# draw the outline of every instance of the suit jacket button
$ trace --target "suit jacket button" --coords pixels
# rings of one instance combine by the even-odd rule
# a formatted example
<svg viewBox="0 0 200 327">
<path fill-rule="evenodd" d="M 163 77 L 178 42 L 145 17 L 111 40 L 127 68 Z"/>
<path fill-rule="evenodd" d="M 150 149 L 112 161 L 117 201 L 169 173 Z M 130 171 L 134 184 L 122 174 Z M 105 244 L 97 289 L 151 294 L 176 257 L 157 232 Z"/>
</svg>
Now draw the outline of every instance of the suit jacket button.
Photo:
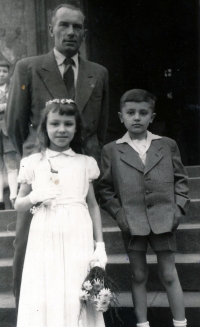
<svg viewBox="0 0 200 327">
<path fill-rule="evenodd" d="M 155 205 L 152 204 L 148 204 L 147 207 L 149 209 Z"/>
<path fill-rule="evenodd" d="M 93 124 L 95 125 L 96 124 L 96 120 L 93 120 Z"/>
</svg>

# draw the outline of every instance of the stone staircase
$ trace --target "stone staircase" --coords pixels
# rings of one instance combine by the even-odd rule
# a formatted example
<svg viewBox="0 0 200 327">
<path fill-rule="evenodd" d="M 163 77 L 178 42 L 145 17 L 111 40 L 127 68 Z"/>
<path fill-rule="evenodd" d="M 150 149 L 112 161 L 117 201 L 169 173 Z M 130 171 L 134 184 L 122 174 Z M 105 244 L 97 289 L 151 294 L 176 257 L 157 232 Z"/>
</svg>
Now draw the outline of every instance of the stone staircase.
<svg viewBox="0 0 200 327">
<path fill-rule="evenodd" d="M 176 256 L 176 260 L 177 268 L 184 294 L 186 309 L 186 314 L 188 321 L 188 327 L 200 327 L 200 166 L 186 167 L 190 178 L 190 195 L 192 200 L 187 212 L 187 216 L 183 218 L 182 222 L 177 231 L 177 240 L 178 252 Z M 131 274 L 128 259 L 124 251 L 123 245 L 120 232 L 114 220 L 107 215 L 106 212 L 102 211 L 104 238 L 109 259 L 107 267 L 107 274 L 114 279 L 118 285 L 119 289 L 119 299 L 120 305 L 118 312 L 124 324 L 114 317 L 112 321 L 109 311 L 105 315 L 106 327 L 134 327 L 136 324 L 130 290 L 131 288 Z M 12 279 L 13 243 L 15 232 L 16 211 L 11 210 L 0 211 L 0 327 L 15 327 L 15 302 L 12 293 Z M 149 248 L 147 257 L 150 272 L 147 286 L 148 292 L 148 318 L 152 327 L 172 327 L 172 318 L 166 295 L 157 275 L 156 257 Z"/>
</svg>

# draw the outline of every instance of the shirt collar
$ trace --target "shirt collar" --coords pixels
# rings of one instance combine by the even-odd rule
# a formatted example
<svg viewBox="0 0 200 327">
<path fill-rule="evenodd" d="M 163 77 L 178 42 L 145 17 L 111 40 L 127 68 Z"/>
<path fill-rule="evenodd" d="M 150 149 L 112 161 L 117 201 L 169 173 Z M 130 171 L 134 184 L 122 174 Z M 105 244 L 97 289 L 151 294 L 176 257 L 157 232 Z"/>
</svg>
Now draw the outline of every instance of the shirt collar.
<svg viewBox="0 0 200 327">
<path fill-rule="evenodd" d="M 7 89 L 7 85 L 5 82 L 5 84 L 0 86 L 0 91 L 4 92 L 5 94 L 7 92 L 8 88 Z"/>
<path fill-rule="evenodd" d="M 66 56 L 65 56 L 57 50 L 56 49 L 55 47 L 53 50 L 54 51 L 55 59 L 57 63 L 58 66 L 62 65 L 64 61 L 66 58 Z M 72 57 L 71 56 L 71 60 L 72 58 L 75 64 L 76 69 L 77 68 L 79 63 L 78 60 L 78 53 L 76 54 Z"/>
<path fill-rule="evenodd" d="M 120 139 L 119 138 L 116 142 L 117 144 L 126 143 L 130 144 L 132 141 L 129 135 L 128 130 L 125 135 Z M 147 130 L 147 141 L 148 143 L 152 141 L 153 140 L 157 139 L 161 139 L 163 137 L 154 134 L 152 133 Z"/>
<path fill-rule="evenodd" d="M 67 156 L 74 157 L 75 155 L 75 153 L 71 148 L 62 152 L 60 152 L 54 151 L 48 148 L 46 151 L 47 158 L 51 158 L 56 157 L 62 154 L 66 155 Z"/>
</svg>

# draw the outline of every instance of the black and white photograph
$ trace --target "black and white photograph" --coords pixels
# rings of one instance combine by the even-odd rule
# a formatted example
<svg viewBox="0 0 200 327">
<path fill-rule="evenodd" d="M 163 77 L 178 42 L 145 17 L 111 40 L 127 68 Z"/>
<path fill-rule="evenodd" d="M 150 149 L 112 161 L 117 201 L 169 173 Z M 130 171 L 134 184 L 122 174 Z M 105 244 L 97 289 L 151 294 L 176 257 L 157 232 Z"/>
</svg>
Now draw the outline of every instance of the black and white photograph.
<svg viewBox="0 0 200 327">
<path fill-rule="evenodd" d="M 200 0 L 0 0 L 0 327 L 200 327 L 200 47 Z"/>
</svg>

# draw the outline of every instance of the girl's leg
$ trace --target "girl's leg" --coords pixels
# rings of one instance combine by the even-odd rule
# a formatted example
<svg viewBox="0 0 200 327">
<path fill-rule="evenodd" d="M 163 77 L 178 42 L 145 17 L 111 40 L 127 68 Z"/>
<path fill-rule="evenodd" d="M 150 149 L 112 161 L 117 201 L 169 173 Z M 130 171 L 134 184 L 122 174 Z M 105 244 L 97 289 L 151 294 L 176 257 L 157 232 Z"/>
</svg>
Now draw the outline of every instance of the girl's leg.
<svg viewBox="0 0 200 327">
<path fill-rule="evenodd" d="M 0 203 L 3 203 L 4 202 L 3 195 L 4 184 L 3 171 L 4 163 L 2 155 L 0 155 Z"/>
<path fill-rule="evenodd" d="M 146 260 L 146 252 L 142 251 L 132 251 L 128 253 L 129 258 L 131 267 L 132 279 L 132 294 L 135 312 L 137 319 L 138 324 L 147 322 L 147 301 L 146 284 L 148 277 L 148 268 Z"/>
<path fill-rule="evenodd" d="M 166 290 L 170 307 L 172 312 L 173 318 L 178 321 L 184 321 L 185 319 L 185 311 L 183 294 L 182 290 L 175 265 L 175 253 L 171 251 L 158 251 L 157 253 L 158 265 L 158 271 L 160 279 Z"/>
<path fill-rule="evenodd" d="M 4 156 L 4 160 L 7 171 L 8 179 L 8 183 L 10 191 L 10 197 L 11 201 L 15 199 L 17 196 L 18 184 L 17 179 L 18 173 L 17 156 L 16 152 L 12 151 L 11 152 L 5 153 Z"/>
</svg>

